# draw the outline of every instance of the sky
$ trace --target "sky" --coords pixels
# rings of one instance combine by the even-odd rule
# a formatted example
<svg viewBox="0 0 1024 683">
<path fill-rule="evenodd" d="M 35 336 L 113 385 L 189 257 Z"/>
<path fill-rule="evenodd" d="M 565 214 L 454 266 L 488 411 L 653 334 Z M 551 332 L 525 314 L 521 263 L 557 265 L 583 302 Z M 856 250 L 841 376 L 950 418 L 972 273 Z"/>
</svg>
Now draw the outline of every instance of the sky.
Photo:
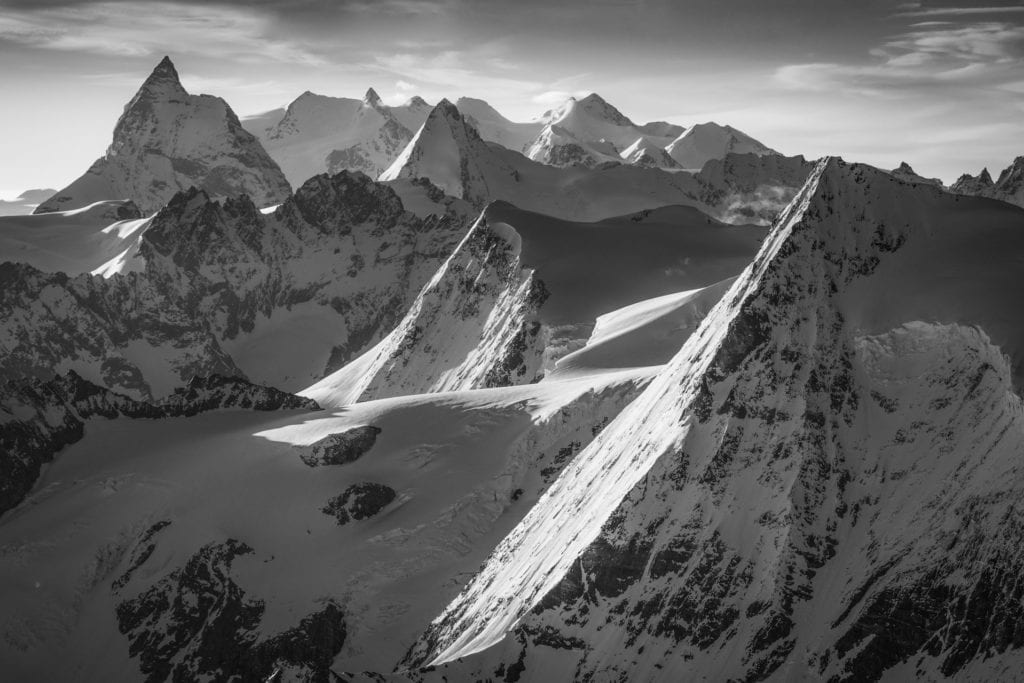
<svg viewBox="0 0 1024 683">
<path fill-rule="evenodd" d="M 597 92 L 634 121 L 667 120 L 684 126 L 711 120 L 735 126 L 781 152 L 815 158 L 829 153 L 891 169 L 906 160 L 921 174 L 949 181 L 987 166 L 995 174 L 1024 152 L 1024 0 L 921 0 L 475 0 L 255 0 L 219 2 L 192 0 L 0 0 L 0 195 L 15 195 L 26 188 L 67 185 L 104 152 L 122 108 L 164 54 L 171 56 L 187 90 L 222 96 L 241 117 L 285 105 L 306 90 L 326 95 L 360 97 L 371 85 L 392 105 L 418 94 L 430 102 L 467 96 L 483 98 L 513 120 L 527 120 L 573 96 Z"/>
</svg>

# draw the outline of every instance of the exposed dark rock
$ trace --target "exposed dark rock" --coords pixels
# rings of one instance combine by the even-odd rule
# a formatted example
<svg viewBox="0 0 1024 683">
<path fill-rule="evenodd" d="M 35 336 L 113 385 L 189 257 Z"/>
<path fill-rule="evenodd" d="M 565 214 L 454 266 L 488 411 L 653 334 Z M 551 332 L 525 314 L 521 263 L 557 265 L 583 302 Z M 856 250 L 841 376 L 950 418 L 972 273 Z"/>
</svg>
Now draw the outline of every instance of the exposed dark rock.
<svg viewBox="0 0 1024 683">
<path fill-rule="evenodd" d="M 332 434 L 309 446 L 303 448 L 300 457 L 305 464 L 311 467 L 330 465 L 341 465 L 354 462 L 367 453 L 374 445 L 378 436 L 381 432 L 381 428 L 371 425 L 366 425 L 353 428 L 337 434 Z"/>
<path fill-rule="evenodd" d="M 324 513 L 335 517 L 340 525 L 369 518 L 376 515 L 394 500 L 397 495 L 395 490 L 385 485 L 369 482 L 350 485 L 342 494 L 331 499 L 322 509 Z"/>
</svg>

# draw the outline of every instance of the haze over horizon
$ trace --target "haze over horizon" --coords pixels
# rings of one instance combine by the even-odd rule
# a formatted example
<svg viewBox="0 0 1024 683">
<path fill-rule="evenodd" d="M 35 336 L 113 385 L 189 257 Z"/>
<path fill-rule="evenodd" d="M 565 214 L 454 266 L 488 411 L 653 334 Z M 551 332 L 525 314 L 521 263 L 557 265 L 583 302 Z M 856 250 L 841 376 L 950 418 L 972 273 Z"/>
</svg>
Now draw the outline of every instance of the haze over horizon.
<svg viewBox="0 0 1024 683">
<path fill-rule="evenodd" d="M 596 92 L 635 121 L 665 120 L 687 126 L 710 120 L 735 126 L 785 154 L 838 155 L 888 168 L 907 160 L 920 174 L 950 181 L 986 166 L 994 174 L 1011 162 L 1024 127 L 1024 4 L 1007 0 L 976 2 L 904 2 L 873 0 L 852 6 L 840 1 L 788 0 L 771 4 L 752 0 L 671 2 L 660 0 L 605 0 L 590 2 L 507 4 L 493 1 L 429 0 L 250 2 L 23 0 L 1 0 L 0 9 L 0 82 L 7 104 L 0 112 L 0 194 L 10 195 L 36 186 L 62 187 L 104 152 L 120 110 L 163 55 L 171 55 L 187 90 L 223 96 L 241 117 L 285 105 L 304 91 L 359 98 L 371 86 L 391 105 L 418 94 L 431 102 L 463 96 L 483 98 L 511 119 L 526 120 L 572 96 Z"/>
</svg>

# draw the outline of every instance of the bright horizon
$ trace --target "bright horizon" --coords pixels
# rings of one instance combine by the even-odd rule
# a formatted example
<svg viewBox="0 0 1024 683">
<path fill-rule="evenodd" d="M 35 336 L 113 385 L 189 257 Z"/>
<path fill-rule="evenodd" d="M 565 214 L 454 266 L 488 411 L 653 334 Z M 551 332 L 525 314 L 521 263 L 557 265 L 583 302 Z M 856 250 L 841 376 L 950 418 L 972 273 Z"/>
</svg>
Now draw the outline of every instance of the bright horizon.
<svg viewBox="0 0 1024 683">
<path fill-rule="evenodd" d="M 771 4 L 756 0 L 693 0 L 684 3 L 653 0 L 507 4 L 464 0 L 302 0 L 298 2 L 222 3 L 53 0 L 0 0 L 0 88 L 9 95 L 0 113 L 0 194 L 9 199 L 30 188 L 65 186 L 104 153 L 120 110 L 165 53 L 172 58 L 188 91 L 223 96 L 241 118 L 285 105 L 303 92 L 359 98 L 372 86 L 391 105 L 417 94 L 431 103 L 464 96 L 482 98 L 511 120 L 528 120 L 571 96 L 596 92 L 638 124 L 661 119 L 686 126 L 710 120 L 735 126 L 784 154 L 816 158 L 829 153 L 891 169 L 905 160 L 921 174 L 948 182 L 986 166 L 994 176 L 1024 150 L 1015 146 L 1024 136 L 1024 6 L 1017 2 L 906 2 L 870 0 L 855 8 L 837 0 L 788 0 Z"/>
</svg>

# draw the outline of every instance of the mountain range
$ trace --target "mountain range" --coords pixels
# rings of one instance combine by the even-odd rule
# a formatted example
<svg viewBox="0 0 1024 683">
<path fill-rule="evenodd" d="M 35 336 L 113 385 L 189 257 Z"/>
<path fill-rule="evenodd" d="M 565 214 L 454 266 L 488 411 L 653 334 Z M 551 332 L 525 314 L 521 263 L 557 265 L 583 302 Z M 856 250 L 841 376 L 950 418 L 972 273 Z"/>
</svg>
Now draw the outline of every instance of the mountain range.
<svg viewBox="0 0 1024 683">
<path fill-rule="evenodd" d="M 146 681 L 749 681 L 1014 680 L 1024 663 L 1024 525 L 1017 502 L 1024 493 L 1024 323 L 1018 295 L 1024 249 L 1023 156 L 994 181 L 987 170 L 946 187 L 903 164 L 891 172 L 834 157 L 785 156 L 726 124 L 635 123 L 596 94 L 574 98 L 529 122 L 512 122 L 479 98 L 386 105 L 371 88 L 361 100 L 304 93 L 287 106 L 240 121 L 222 99 L 186 93 L 166 58 L 124 109 L 107 154 L 65 190 L 20 198 L 37 212 L 0 217 L 0 664 L 5 680 Z"/>
</svg>

